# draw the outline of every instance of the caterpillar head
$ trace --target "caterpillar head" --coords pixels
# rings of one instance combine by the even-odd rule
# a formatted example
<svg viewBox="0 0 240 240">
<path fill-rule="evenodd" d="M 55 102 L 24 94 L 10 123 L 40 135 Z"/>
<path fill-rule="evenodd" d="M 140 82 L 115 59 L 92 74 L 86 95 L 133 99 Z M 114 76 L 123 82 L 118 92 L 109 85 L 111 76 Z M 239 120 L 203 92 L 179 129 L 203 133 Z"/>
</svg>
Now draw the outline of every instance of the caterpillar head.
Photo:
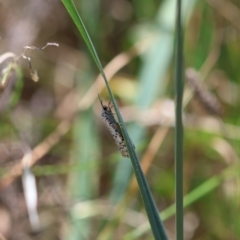
<svg viewBox="0 0 240 240">
<path fill-rule="evenodd" d="M 102 108 L 104 111 L 112 112 L 111 108 L 113 107 L 113 105 L 111 106 L 111 99 L 109 102 L 108 106 L 103 104 L 101 99 L 98 93 L 98 97 L 100 101 Z"/>
</svg>

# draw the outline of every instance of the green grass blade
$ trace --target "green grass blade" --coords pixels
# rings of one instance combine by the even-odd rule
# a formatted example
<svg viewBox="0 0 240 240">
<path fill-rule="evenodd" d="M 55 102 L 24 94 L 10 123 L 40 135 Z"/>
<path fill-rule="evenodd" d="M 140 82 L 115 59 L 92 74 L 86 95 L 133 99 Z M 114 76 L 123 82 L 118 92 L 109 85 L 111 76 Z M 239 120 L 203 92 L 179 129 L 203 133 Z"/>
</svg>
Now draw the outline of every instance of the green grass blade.
<svg viewBox="0 0 240 240">
<path fill-rule="evenodd" d="M 113 95 L 110 88 L 103 69 L 93 44 L 87 31 L 72 1 L 70 0 L 62 0 L 62 1 L 72 18 L 79 30 L 84 39 L 95 62 L 100 72 L 103 77 L 107 87 L 110 97 L 119 121 L 120 125 L 129 153 L 138 183 L 143 200 L 148 217 L 149 221 L 150 222 L 155 239 L 167 239 L 166 233 L 162 223 L 159 216 L 157 208 L 154 201 L 150 190 L 144 175 L 140 166 L 139 161 L 134 148 L 133 147 L 121 115 L 118 108 Z"/>
<path fill-rule="evenodd" d="M 75 5 L 74 4 L 71 0 L 62 0 L 63 3 L 68 12 L 72 18 L 85 42 L 96 64 L 101 74 L 103 74 L 103 70 L 102 66 L 95 49 L 93 46 L 92 42 L 83 22 L 79 14 L 76 9 Z"/>
<path fill-rule="evenodd" d="M 97 141 L 95 137 L 96 132 L 95 131 L 91 110 L 87 110 L 89 111 L 82 112 L 81 116 L 77 116 L 73 124 L 73 138 L 74 144 L 72 150 L 71 158 L 73 162 L 83 165 L 88 163 L 89 159 L 97 159 L 96 155 L 97 153 L 96 149 Z M 96 184 L 95 180 L 97 175 L 96 169 L 85 168 L 78 172 L 72 172 L 68 176 L 68 188 L 72 198 L 75 203 L 79 199 L 85 200 L 93 198 L 96 194 Z M 75 213 L 71 214 L 72 224 L 72 231 L 65 238 L 72 240 L 76 240 L 89 239 L 91 235 L 91 222 L 87 219 L 76 219 Z M 81 148 L 78 147 L 81 146 Z M 91 149 L 91 151 L 88 150 Z"/>
<path fill-rule="evenodd" d="M 153 25 L 161 26 L 156 36 L 155 42 L 153 44 L 145 54 L 140 57 L 142 62 L 137 79 L 139 79 L 139 86 L 136 98 L 135 105 L 140 109 L 149 109 L 155 102 L 159 100 L 159 97 L 165 93 L 167 84 L 166 82 L 169 69 L 172 63 L 173 55 L 175 20 L 176 4 L 176 0 L 165 0 L 159 7 Z M 118 202 L 121 198 L 127 189 L 132 172 L 132 169 L 130 163 L 126 161 L 119 161 L 114 178 L 114 188 L 111 193 L 111 198 L 113 202 Z M 134 143 L 138 146 L 144 144 L 144 139 L 146 139 L 146 128 L 135 123 L 130 123 L 128 129 L 130 136 L 134 139 Z M 183 21 L 186 25 L 192 13 L 196 3 L 196 0 L 185 0 L 183 3 Z"/>
<path fill-rule="evenodd" d="M 156 37 L 156 40 L 146 53 L 143 55 L 141 57 L 142 64 L 138 74 L 139 86 L 135 102 L 135 105 L 140 109 L 145 109 L 150 108 L 153 103 L 157 100 L 159 96 L 159 92 L 163 93 L 166 85 L 165 81 L 165 77 L 169 68 L 173 53 L 174 27 L 174 10 L 169 0 L 165 0 L 161 5 L 158 10 L 153 23 L 161 26 L 165 24 L 168 26 L 167 31 L 160 29 Z M 118 202 L 121 197 L 125 192 L 128 186 L 130 178 L 132 174 L 132 169 L 129 163 L 123 161 L 119 161 L 114 178 L 114 188 L 111 193 L 111 198 L 113 202 Z M 143 144 L 146 134 L 146 128 L 140 125 L 135 123 L 130 123 L 128 129 L 131 136 L 133 136 L 135 144 L 138 146 Z M 168 13 L 166 17 L 163 16 L 166 11 Z M 169 15 L 171 17 L 169 20 Z"/>
<path fill-rule="evenodd" d="M 183 240 L 183 234 L 184 236 L 183 227 L 183 219 L 184 215 L 183 208 L 183 135 L 182 112 L 182 107 L 183 85 L 183 49 L 182 28 L 181 5 L 181 0 L 177 0 L 176 24 L 176 43 L 175 66 L 175 97 L 176 101 L 175 106 L 176 104 L 175 111 L 176 120 L 175 129 L 175 181 L 176 203 L 176 220 L 175 224 L 176 230 L 176 240 Z"/>
</svg>

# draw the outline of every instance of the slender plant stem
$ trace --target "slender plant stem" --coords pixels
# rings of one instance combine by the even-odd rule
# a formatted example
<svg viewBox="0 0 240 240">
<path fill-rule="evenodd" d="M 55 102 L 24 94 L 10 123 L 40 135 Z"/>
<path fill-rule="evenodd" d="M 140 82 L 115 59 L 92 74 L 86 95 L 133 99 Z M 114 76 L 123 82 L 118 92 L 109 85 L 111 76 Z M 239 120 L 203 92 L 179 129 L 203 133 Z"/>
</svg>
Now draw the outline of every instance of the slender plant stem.
<svg viewBox="0 0 240 240">
<path fill-rule="evenodd" d="M 181 0 L 177 0 L 176 25 L 176 39 L 175 72 L 175 85 L 176 103 L 175 114 L 176 118 L 175 133 L 175 170 L 176 202 L 176 240 L 183 240 L 183 136 L 182 113 L 182 106 L 183 84 L 183 42 L 182 35 L 181 12 Z"/>
<path fill-rule="evenodd" d="M 62 0 L 63 3 L 71 16 L 88 47 L 89 50 L 100 72 L 104 80 L 110 96 L 113 105 L 117 116 L 122 133 L 127 146 L 130 157 L 139 187 L 143 200 L 148 217 L 152 228 L 153 234 L 156 240 L 166 240 L 168 239 L 163 225 L 160 218 L 156 205 L 153 198 L 149 187 L 142 170 L 136 153 L 132 143 L 130 139 L 121 115 L 109 85 L 105 74 L 99 58 L 85 26 L 72 0 Z"/>
</svg>

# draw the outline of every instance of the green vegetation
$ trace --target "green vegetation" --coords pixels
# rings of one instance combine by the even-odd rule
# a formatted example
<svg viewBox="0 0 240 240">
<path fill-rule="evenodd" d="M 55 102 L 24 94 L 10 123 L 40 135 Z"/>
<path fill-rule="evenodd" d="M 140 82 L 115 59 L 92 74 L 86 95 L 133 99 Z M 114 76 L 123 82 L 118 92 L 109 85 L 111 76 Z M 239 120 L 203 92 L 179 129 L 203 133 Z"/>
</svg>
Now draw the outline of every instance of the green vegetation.
<svg viewBox="0 0 240 240">
<path fill-rule="evenodd" d="M 0 11 L 1 20 L 0 63 L 1 68 L 0 125 L 1 140 L 0 147 L 0 219 L 7 226 L 0 231 L 6 239 L 119 239 L 165 239 L 163 227 L 156 214 L 158 208 L 168 239 L 182 239 L 181 225 L 184 218 L 184 240 L 240 239 L 240 200 L 239 148 L 240 140 L 239 95 L 240 21 L 240 5 L 239 1 L 214 0 L 200 1 L 186 0 L 182 2 L 184 61 L 179 57 L 176 65 L 177 42 L 176 27 L 176 0 L 156 1 L 74 1 L 75 9 L 69 0 L 57 1 L 34 1 L 25 5 L 17 1 L 2 4 Z M 111 100 L 114 106 L 115 117 L 120 123 L 132 160 L 122 157 L 110 134 L 100 118 L 101 105 L 97 98 L 98 92 L 106 105 Z M 183 92 L 183 111 L 184 141 L 181 140 L 181 125 L 179 134 L 174 135 L 174 101 L 179 101 L 176 85 L 182 75 L 185 80 Z M 36 219 L 27 199 L 26 183 L 32 184 L 29 188 L 32 195 L 37 188 L 37 209 L 40 225 Z M 27 45 L 42 48 L 48 42 L 59 43 L 59 48 L 49 47 L 41 50 L 23 49 Z M 176 199 L 175 190 L 177 184 L 179 190 L 184 189 L 184 216 L 181 212 L 181 193 Z M 175 154 L 177 159 L 183 155 L 183 182 L 181 182 L 181 162 L 175 163 Z M 180 208 L 176 216 L 175 199 Z M 31 70 L 26 56 L 31 58 Z M 131 150 L 131 139 L 136 148 Z M 38 72 L 39 81 L 35 82 L 37 76 L 34 70 Z M 36 184 L 31 180 L 34 173 Z M 174 226 L 177 215 L 178 227 Z M 176 175 L 175 166 L 180 170 Z M 139 184 L 134 180 L 135 174 Z M 174 145 L 180 148 L 176 151 Z"/>
</svg>

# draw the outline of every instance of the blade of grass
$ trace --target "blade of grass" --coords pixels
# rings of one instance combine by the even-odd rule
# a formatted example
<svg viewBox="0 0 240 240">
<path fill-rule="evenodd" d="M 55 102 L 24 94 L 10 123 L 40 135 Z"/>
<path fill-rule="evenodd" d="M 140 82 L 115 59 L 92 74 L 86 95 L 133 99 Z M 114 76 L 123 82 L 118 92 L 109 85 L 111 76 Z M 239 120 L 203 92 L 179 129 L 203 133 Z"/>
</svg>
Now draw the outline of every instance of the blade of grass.
<svg viewBox="0 0 240 240">
<path fill-rule="evenodd" d="M 155 239 L 168 239 L 164 228 L 159 216 L 158 211 L 147 182 L 143 173 L 137 156 L 134 148 L 133 147 L 124 123 L 109 85 L 103 69 L 93 44 L 87 31 L 72 1 L 70 0 L 62 0 L 63 3 L 73 20 L 81 34 L 88 47 L 91 54 L 104 80 L 106 85 L 113 105 L 126 143 L 132 163 L 134 170 L 138 183 L 143 200 L 148 217 L 149 221 L 150 222 Z"/>
<path fill-rule="evenodd" d="M 96 151 L 97 142 L 95 130 L 91 110 L 89 109 L 81 114 L 81 116 L 76 116 L 75 120 L 73 123 L 73 138 L 74 144 L 72 150 L 71 158 L 75 163 L 83 165 L 88 163 L 89 159 L 97 159 L 96 155 L 98 151 Z M 97 173 L 96 169 L 85 168 L 81 171 L 77 172 L 73 171 L 68 174 L 68 188 L 72 198 L 75 202 L 80 199 L 85 200 L 93 198 L 97 193 L 95 178 L 96 180 Z M 71 213 L 72 225 L 72 230 L 66 237 L 67 239 L 74 240 L 89 239 L 91 235 L 91 222 L 87 219 L 75 219 L 75 215 Z M 91 149 L 91 151 L 88 150 Z"/>
<path fill-rule="evenodd" d="M 174 0 L 165 0 L 160 5 L 152 24 L 159 26 L 159 31 L 157 32 L 155 40 L 147 52 L 141 56 L 142 63 L 140 69 L 137 79 L 139 79 L 139 86 L 135 103 L 138 109 L 146 109 L 151 107 L 154 102 L 159 100 L 159 96 L 163 95 L 168 84 L 166 81 L 169 75 L 168 72 L 172 62 L 173 54 L 175 21 L 176 1 Z M 132 172 L 132 169 L 130 163 L 126 161 L 119 161 L 114 178 L 114 187 L 111 192 L 111 200 L 114 202 L 119 202 L 127 189 Z M 144 145 L 146 137 L 146 128 L 136 123 L 130 123 L 128 129 L 128 131 L 133 139 L 136 146 Z M 192 13 L 196 3 L 196 0 L 185 0 L 183 3 L 183 21 L 186 25 Z"/>
<path fill-rule="evenodd" d="M 166 30 L 160 29 L 156 38 L 156 39 L 152 45 L 149 49 L 145 54 L 141 56 L 142 64 L 137 78 L 139 79 L 139 87 L 136 99 L 134 104 L 140 109 L 145 109 L 149 108 L 154 101 L 158 98 L 159 92 L 163 93 L 165 88 L 165 76 L 169 66 L 172 57 L 173 49 L 173 44 L 174 34 L 172 30 L 175 26 L 171 24 L 172 17 L 168 22 L 169 16 L 167 19 L 163 16 L 166 11 L 168 15 L 173 16 L 174 12 L 175 11 L 171 11 L 171 6 L 169 4 L 169 0 L 160 5 L 153 23 L 161 26 L 167 22 L 167 26 L 171 26 Z M 112 202 L 118 202 L 120 200 L 127 190 L 132 173 L 132 169 L 129 162 L 123 161 L 119 161 L 113 181 L 114 187 L 111 192 L 111 198 Z M 130 133 L 133 138 L 136 145 L 138 146 L 144 143 L 143 139 L 145 139 L 146 129 L 142 126 L 135 123 L 131 123 L 128 128 Z M 137 8 L 142 4 L 140 3 L 134 6 Z"/>
<path fill-rule="evenodd" d="M 175 116 L 176 120 L 175 127 L 175 183 L 176 205 L 176 218 L 175 222 L 176 232 L 176 240 L 183 240 L 183 234 L 184 236 L 183 227 L 183 219 L 184 215 L 183 208 L 183 135 L 182 112 L 182 107 L 183 85 L 183 49 L 182 28 L 181 5 L 181 0 L 177 0 L 176 23 L 176 43 L 175 66 L 175 96 L 176 101 L 175 106 Z"/>
</svg>

